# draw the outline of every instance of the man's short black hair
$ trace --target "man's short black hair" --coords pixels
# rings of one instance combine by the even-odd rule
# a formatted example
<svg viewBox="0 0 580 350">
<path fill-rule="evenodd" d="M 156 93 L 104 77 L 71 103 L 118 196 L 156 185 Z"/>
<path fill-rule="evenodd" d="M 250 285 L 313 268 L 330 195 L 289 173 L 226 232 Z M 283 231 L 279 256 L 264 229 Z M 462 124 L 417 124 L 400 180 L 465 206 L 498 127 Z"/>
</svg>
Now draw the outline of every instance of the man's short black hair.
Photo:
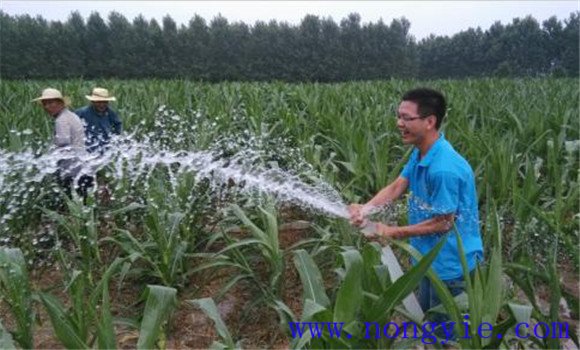
<svg viewBox="0 0 580 350">
<path fill-rule="evenodd" d="M 432 89 L 426 88 L 418 88 L 406 92 L 401 99 L 404 101 L 410 101 L 416 103 L 418 106 L 418 112 L 421 117 L 426 117 L 432 115 L 436 115 L 436 128 L 439 129 L 446 112 L 446 100 L 442 93 Z"/>
</svg>

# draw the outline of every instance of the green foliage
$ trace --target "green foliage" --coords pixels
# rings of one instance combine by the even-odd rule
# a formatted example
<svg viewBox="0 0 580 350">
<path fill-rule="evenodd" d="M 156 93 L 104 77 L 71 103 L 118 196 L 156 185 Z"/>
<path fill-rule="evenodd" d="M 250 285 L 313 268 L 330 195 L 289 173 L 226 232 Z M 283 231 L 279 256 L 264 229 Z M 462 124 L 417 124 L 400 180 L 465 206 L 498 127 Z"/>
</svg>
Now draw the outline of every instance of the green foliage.
<svg viewBox="0 0 580 350">
<path fill-rule="evenodd" d="M 10 311 L 16 322 L 17 328 L 11 335 L 6 331 L 0 322 L 0 342 L 3 344 L 10 344 L 13 336 L 15 341 L 23 348 L 32 348 L 34 339 L 33 330 L 33 322 L 35 318 L 35 314 L 32 303 L 32 293 L 28 274 L 23 254 L 19 249 L 1 247 L 0 252 L 0 296 L 7 304 Z"/>
<path fill-rule="evenodd" d="M 510 77 L 557 75 L 578 76 L 579 12 L 573 12 L 563 23 L 554 16 L 541 25 L 533 17 L 517 18 L 505 26 L 498 22 L 486 30 L 469 28 L 450 37 L 433 35 L 418 42 L 410 34 L 411 23 L 406 18 L 363 24 L 360 15 L 352 13 L 338 23 L 331 19 L 307 14 L 297 26 L 284 23 L 258 21 L 254 24 L 234 23 L 219 15 L 208 23 L 197 14 L 187 25 L 179 26 L 167 15 L 161 23 L 138 16 L 130 23 L 121 13 L 111 12 L 106 20 L 94 11 L 85 22 L 78 12 L 72 12 L 67 21 L 47 21 L 41 17 L 12 16 L 0 11 L 0 26 L 4 29 L 0 44 L 3 49 L 3 59 L 0 65 L 2 76 L 9 79 L 86 78 L 186 78 L 213 82 L 226 80 L 267 81 L 277 80 L 327 82 L 419 77 L 427 79 L 493 76 Z"/>
<path fill-rule="evenodd" d="M 235 272 L 225 284 L 217 299 L 224 294 L 237 283 L 244 280 L 251 281 L 251 286 L 256 289 L 255 302 L 263 302 L 267 305 L 273 306 L 281 297 L 283 283 L 284 261 L 284 252 L 280 247 L 278 237 L 279 233 L 278 229 L 277 210 L 269 200 L 264 206 L 260 207 L 257 219 L 253 221 L 240 207 L 234 204 L 230 207 L 234 222 L 242 222 L 242 230 L 247 230 L 249 237 L 238 238 L 227 232 L 218 232 L 210 238 L 210 242 L 221 240 L 225 242 L 227 246 L 214 254 L 199 254 L 209 258 L 207 262 L 197 267 L 194 271 L 200 271 L 225 268 L 233 268 Z M 255 265 L 264 263 L 266 270 L 264 274 L 256 270 Z"/>
<path fill-rule="evenodd" d="M 342 322 L 342 337 L 331 336 L 329 331 L 323 331 L 320 336 L 313 336 L 307 329 L 302 337 L 293 337 L 291 348 L 384 348 L 393 346 L 393 339 L 377 339 L 366 335 L 368 324 L 385 324 L 393 318 L 396 308 L 402 301 L 419 283 L 443 245 L 442 239 L 434 249 L 399 279 L 393 282 L 389 280 L 388 273 L 380 261 L 381 249 L 376 243 L 366 245 L 361 253 L 354 249 L 346 249 L 341 254 L 344 268 L 338 270 L 341 279 L 333 301 L 328 297 L 318 266 L 305 250 L 295 250 L 294 261 L 303 285 L 303 311 L 299 322 Z M 289 314 L 288 322 L 295 322 L 299 319 Z"/>
<path fill-rule="evenodd" d="M 532 316 L 539 322 L 544 322 L 550 325 L 558 324 L 563 325 L 563 330 L 564 337 L 569 336 L 578 347 L 579 343 L 577 335 L 574 331 L 569 329 L 569 323 L 562 319 L 560 313 L 560 306 L 563 299 L 568 301 L 572 308 L 573 312 L 577 312 L 578 308 L 578 297 L 563 288 L 563 282 L 560 277 L 556 263 L 558 246 L 557 241 L 552 244 L 547 262 L 543 264 L 538 264 L 538 262 L 533 262 L 528 258 L 523 257 L 516 263 L 507 264 L 506 268 L 506 272 L 514 283 L 523 291 L 533 308 Z M 536 337 L 529 337 L 535 346 L 544 349 L 560 348 L 562 345 L 557 337 L 551 336 L 547 336 L 543 339 Z M 549 304 L 548 310 L 545 310 L 539 303 L 537 297 L 538 293 L 537 286 L 542 286 L 550 291 L 548 300 Z M 542 332 L 548 331 L 543 328 Z"/>
<path fill-rule="evenodd" d="M 164 349 L 164 344 L 166 337 L 164 330 L 167 321 L 176 304 L 176 299 L 177 289 L 155 285 L 148 285 L 148 295 L 140 330 L 140 334 L 137 345 L 137 349 L 152 349 L 157 342 L 159 348 Z"/>
<path fill-rule="evenodd" d="M 116 348 L 116 337 L 113 325 L 114 320 L 111 311 L 109 295 L 109 283 L 112 276 L 118 272 L 121 267 L 127 264 L 127 259 L 117 258 L 105 271 L 98 282 L 90 282 L 86 275 L 77 270 L 71 271 L 66 289 L 69 294 L 70 303 L 68 307 L 55 296 L 47 292 L 38 292 L 39 298 L 45 307 L 50 318 L 56 336 L 64 346 L 70 349 L 88 348 L 96 341 L 100 348 Z"/>
<path fill-rule="evenodd" d="M 215 300 L 242 280 L 255 289 L 253 302 L 264 302 L 278 312 L 281 322 L 298 319 L 282 301 L 284 258 L 291 251 L 279 248 L 279 213 L 269 204 L 253 211 L 256 200 L 197 180 L 194 173 L 176 174 L 173 166 L 147 168 L 147 175 L 131 178 L 123 171 L 131 164 L 124 164 L 118 169 L 102 169 L 115 197 L 107 207 L 90 199 L 87 207 L 76 200 L 65 201 L 63 207 L 55 210 L 48 201 L 53 194 L 49 179 L 14 190 L 13 185 L 0 187 L 0 243 L 22 248 L 26 262 L 33 261 L 37 252 L 54 242 L 53 256 L 57 257 L 65 276 L 70 308 L 65 307 L 44 294 L 43 301 L 56 317 L 60 336 L 71 333 L 69 346 L 113 347 L 109 298 L 103 274 L 111 255 L 121 254 L 121 284 L 126 276 L 134 283 L 159 283 L 180 289 L 188 284 L 190 274 L 221 267 L 235 271 Z M 230 83 L 203 84 L 186 81 L 159 81 L 76 80 L 72 81 L 7 81 L 0 85 L 1 112 L 0 145 L 7 154 L 29 147 L 39 155 L 51 136 L 52 124 L 39 107 L 28 102 L 49 84 L 62 89 L 79 105 L 94 84 L 106 86 L 120 99 L 116 106 L 127 128 L 138 138 L 152 137 L 160 151 L 205 149 L 219 144 L 218 159 L 252 147 L 261 150 L 252 164 L 294 170 L 302 174 L 304 181 L 316 181 L 319 174 L 348 201 L 361 202 L 397 176 L 410 150 L 401 145 L 393 114 L 402 92 L 419 84 L 415 81 L 360 82 L 344 84 Z M 444 91 L 451 105 L 442 130 L 454 146 L 473 166 L 479 192 L 480 215 L 485 215 L 485 250 L 490 264 L 475 273 L 463 301 L 454 299 L 444 293 L 441 282 L 433 281 L 444 302 L 443 308 L 457 321 L 468 311 L 473 320 L 488 321 L 503 331 L 530 317 L 552 321 L 558 319 L 555 311 L 546 312 L 533 305 L 536 284 L 558 281 L 552 255 L 544 254 L 556 240 L 561 246 L 558 258 L 578 259 L 579 131 L 577 81 L 568 79 L 468 80 L 458 81 L 434 81 L 429 84 Z M 297 244 L 311 252 L 294 253 L 306 295 L 302 318 L 316 320 L 354 319 L 350 330 L 354 336 L 357 320 L 377 319 L 379 310 L 396 310 L 395 304 L 412 288 L 414 280 L 403 279 L 394 290 L 376 246 L 362 246 L 363 239 L 354 233 L 348 222 L 308 213 L 318 236 Z M 517 284 L 527 288 L 534 312 L 527 306 L 507 303 L 500 288 L 502 265 Z M 242 225 L 243 235 L 215 231 L 218 222 Z M 2 179 L 12 185 L 34 172 L 24 167 Z M 15 344 L 24 347 L 16 332 L 26 332 L 28 310 L 18 309 L 24 321 L 12 334 Z M 41 218 L 56 223 L 56 235 L 45 237 L 39 227 Z M 317 43 L 315 19 L 310 19 L 302 26 L 311 43 Z M 338 285 L 325 286 L 323 272 L 338 268 Z M 505 345 L 482 339 L 466 344 L 475 348 Z M 577 311 L 577 303 L 563 290 L 554 290 L 551 309 L 560 292 Z M 195 24 L 195 36 L 210 32 L 199 20 Z M 213 247 L 220 244 L 217 254 L 200 252 L 201 247 Z M 296 346 L 324 346 L 323 341 L 307 344 L 307 339 Z M 500 243 L 505 259 L 513 259 L 517 264 L 501 262 Z M 238 204 L 230 211 L 221 210 L 232 202 Z M 9 286 L 2 295 L 6 302 L 11 294 Z M 539 273 L 531 261 L 547 268 Z M 325 23 L 329 32 L 335 30 L 331 23 Z M 240 136 L 228 144 L 230 134 Z M 13 198 L 21 199 L 22 205 L 14 205 Z M 233 347 L 225 336 L 221 343 Z M 371 346 L 404 346 L 382 343 Z M 361 246 L 358 252 L 345 246 Z M 556 343 L 537 343 L 546 348 Z M 0 333 L 0 342 L 10 340 Z M 243 37 L 246 29 L 235 29 Z M 264 268 L 256 272 L 256 261 Z M 348 345 L 333 342 L 334 348 Z M 227 27 L 218 21 L 213 27 Z M 124 174 L 117 179 L 113 170 Z"/>
</svg>

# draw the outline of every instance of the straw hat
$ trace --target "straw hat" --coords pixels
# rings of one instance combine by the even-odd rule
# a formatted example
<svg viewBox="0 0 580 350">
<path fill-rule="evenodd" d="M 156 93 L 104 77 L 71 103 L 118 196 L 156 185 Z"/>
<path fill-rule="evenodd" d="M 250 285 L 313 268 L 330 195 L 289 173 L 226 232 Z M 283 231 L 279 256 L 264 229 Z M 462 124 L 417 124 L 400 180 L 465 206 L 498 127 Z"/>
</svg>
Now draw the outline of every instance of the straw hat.
<svg viewBox="0 0 580 350">
<path fill-rule="evenodd" d="M 32 100 L 32 102 L 45 100 L 54 99 L 59 99 L 63 101 L 65 100 L 64 96 L 62 94 L 59 90 L 52 88 L 47 88 L 42 91 L 42 92 L 41 96 Z"/>
<path fill-rule="evenodd" d="M 42 92 L 41 96 L 32 100 L 32 102 L 41 102 L 44 100 L 60 99 L 66 106 L 69 106 L 71 102 L 70 98 L 67 96 L 63 96 L 61 92 L 59 90 L 52 88 L 47 88 L 42 91 Z"/>
<path fill-rule="evenodd" d="M 113 96 L 109 96 L 109 93 L 107 89 L 97 87 L 93 89 L 92 94 L 93 95 L 85 95 L 86 98 L 90 101 L 98 102 L 99 101 L 116 101 L 116 98 Z"/>
</svg>

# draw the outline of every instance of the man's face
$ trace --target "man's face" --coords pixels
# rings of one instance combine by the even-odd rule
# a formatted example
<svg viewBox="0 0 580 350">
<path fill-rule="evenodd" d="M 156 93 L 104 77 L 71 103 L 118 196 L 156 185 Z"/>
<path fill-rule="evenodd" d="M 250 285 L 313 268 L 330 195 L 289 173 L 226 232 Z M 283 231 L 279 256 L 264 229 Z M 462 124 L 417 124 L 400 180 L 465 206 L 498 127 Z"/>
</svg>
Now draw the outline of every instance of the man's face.
<svg viewBox="0 0 580 350">
<path fill-rule="evenodd" d="M 99 113 L 104 113 L 107 109 L 108 105 L 108 101 L 93 101 L 92 104 L 95 110 Z"/>
<path fill-rule="evenodd" d="M 49 115 L 53 116 L 59 113 L 64 107 L 64 102 L 59 99 L 47 99 L 41 101 L 43 108 Z"/>
<path fill-rule="evenodd" d="M 399 106 L 397 113 L 397 126 L 401 133 L 403 143 L 408 144 L 419 145 L 424 138 L 429 128 L 429 123 L 428 118 L 422 118 L 418 112 L 418 106 L 415 102 L 409 101 L 402 101 Z"/>
</svg>

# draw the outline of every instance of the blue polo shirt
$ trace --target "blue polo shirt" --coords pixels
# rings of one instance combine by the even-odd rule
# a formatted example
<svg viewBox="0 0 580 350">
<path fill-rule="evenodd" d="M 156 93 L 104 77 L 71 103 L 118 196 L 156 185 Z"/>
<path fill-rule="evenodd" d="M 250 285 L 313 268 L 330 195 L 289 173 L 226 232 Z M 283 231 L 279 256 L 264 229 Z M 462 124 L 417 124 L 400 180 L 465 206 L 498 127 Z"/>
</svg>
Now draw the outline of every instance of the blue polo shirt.
<svg viewBox="0 0 580 350">
<path fill-rule="evenodd" d="M 479 226 L 478 203 L 473 171 L 469 164 L 440 133 L 439 139 L 434 143 L 425 156 L 420 160 L 420 150 L 415 148 L 400 175 L 409 181 L 408 220 L 410 224 L 417 224 L 434 217 L 446 214 L 455 214 L 455 224 L 462 240 L 470 272 L 483 257 L 483 249 Z M 425 256 L 438 242 L 440 237 L 446 235 L 446 242 L 432 265 L 441 280 L 448 280 L 462 277 L 463 273 L 457 247 L 456 235 L 451 231 L 414 237 L 410 239 L 410 244 Z"/>
<path fill-rule="evenodd" d="M 75 112 L 85 124 L 85 138 L 88 153 L 97 150 L 102 152 L 109 142 L 112 134 L 120 134 L 122 131 L 122 123 L 116 113 L 108 107 L 104 113 L 100 115 L 91 105 L 79 109 Z"/>
</svg>

